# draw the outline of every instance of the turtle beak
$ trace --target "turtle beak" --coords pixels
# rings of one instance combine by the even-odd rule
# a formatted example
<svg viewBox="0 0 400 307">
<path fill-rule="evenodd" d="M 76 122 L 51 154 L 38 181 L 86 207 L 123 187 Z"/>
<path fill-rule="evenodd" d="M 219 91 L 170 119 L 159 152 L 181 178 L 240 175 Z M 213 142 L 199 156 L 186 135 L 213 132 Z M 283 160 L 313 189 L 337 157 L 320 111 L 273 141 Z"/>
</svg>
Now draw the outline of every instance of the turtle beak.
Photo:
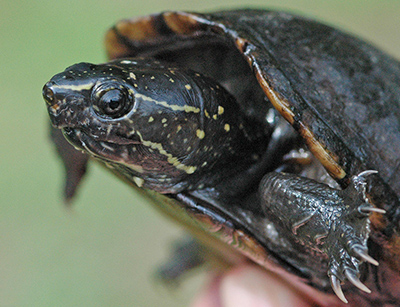
<svg viewBox="0 0 400 307">
<path fill-rule="evenodd" d="M 53 126 L 60 129 L 66 127 L 70 127 L 72 128 L 80 124 L 85 114 L 85 97 L 81 92 L 71 91 L 67 85 L 61 85 L 54 81 L 52 79 L 44 85 L 42 92 L 43 97 L 46 103 L 49 115 Z"/>
<path fill-rule="evenodd" d="M 65 125 L 65 120 L 63 119 L 62 112 L 63 114 L 62 109 L 64 109 L 63 104 L 63 99 L 59 99 L 62 97 L 56 97 L 57 92 L 55 87 L 55 83 L 52 81 L 48 81 L 44 86 L 42 92 L 43 97 L 46 103 L 48 111 L 52 124 L 55 128 L 63 128 Z"/>
<path fill-rule="evenodd" d="M 61 101 L 56 99 L 55 96 L 54 82 L 52 81 L 48 81 L 44 86 L 42 92 L 43 97 L 46 103 L 50 118 L 53 126 L 57 128 L 61 128 L 60 121 L 60 116 L 58 116 L 60 112 L 58 112 L 60 109 L 60 105 Z"/>
<path fill-rule="evenodd" d="M 48 106 L 53 106 L 55 98 L 54 92 L 52 88 L 52 87 L 54 84 L 54 82 L 50 81 L 44 85 L 42 92 L 43 97 L 45 101 Z"/>
</svg>

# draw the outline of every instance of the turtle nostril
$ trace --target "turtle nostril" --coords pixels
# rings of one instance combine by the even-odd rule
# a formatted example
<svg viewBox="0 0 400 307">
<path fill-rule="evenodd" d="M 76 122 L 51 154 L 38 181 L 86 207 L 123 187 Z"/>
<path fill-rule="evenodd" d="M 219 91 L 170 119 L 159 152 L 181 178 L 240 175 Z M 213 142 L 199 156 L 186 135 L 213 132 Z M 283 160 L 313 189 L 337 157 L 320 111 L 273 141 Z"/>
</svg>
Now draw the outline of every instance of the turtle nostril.
<svg viewBox="0 0 400 307">
<path fill-rule="evenodd" d="M 54 101 L 54 93 L 52 89 L 51 90 L 51 85 L 54 85 L 50 82 L 48 82 L 43 88 L 43 89 L 42 93 L 45 100 L 47 104 L 52 105 Z"/>
</svg>

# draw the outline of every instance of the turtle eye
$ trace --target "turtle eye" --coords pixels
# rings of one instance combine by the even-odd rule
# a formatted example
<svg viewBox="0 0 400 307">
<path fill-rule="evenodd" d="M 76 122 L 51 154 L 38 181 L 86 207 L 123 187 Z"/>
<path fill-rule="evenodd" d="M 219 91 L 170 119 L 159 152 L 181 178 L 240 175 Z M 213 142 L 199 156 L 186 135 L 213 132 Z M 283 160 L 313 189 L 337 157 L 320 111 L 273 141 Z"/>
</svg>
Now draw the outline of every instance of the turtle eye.
<svg viewBox="0 0 400 307">
<path fill-rule="evenodd" d="M 133 103 L 133 98 L 124 87 L 117 87 L 119 88 L 111 87 L 105 88 L 98 88 L 95 93 L 94 101 L 93 106 L 94 111 L 100 116 L 107 118 L 115 119 L 123 116 L 129 112 L 132 107 Z"/>
</svg>

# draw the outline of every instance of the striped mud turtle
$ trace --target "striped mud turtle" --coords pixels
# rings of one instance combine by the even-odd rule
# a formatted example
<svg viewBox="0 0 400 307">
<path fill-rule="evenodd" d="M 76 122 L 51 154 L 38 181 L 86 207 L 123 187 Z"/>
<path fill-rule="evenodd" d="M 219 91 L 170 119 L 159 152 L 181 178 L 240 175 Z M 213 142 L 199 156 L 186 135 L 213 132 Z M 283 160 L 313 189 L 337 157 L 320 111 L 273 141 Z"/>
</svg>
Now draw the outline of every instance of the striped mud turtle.
<svg viewBox="0 0 400 307">
<path fill-rule="evenodd" d="M 333 290 L 342 301 L 363 306 L 400 306 L 400 241 L 398 236 L 400 211 L 400 63 L 361 40 L 326 25 L 287 13 L 261 10 L 238 10 L 202 14 L 182 12 L 167 12 L 117 23 L 106 35 L 106 48 L 111 61 L 104 64 L 79 63 L 54 76 L 44 87 L 43 93 L 52 123 L 73 146 L 84 153 L 71 154 L 58 135 L 54 138 L 67 166 L 67 199 L 72 196 L 84 171 L 88 155 L 107 167 L 115 174 L 152 197 L 159 208 L 182 223 L 204 243 L 208 244 L 228 262 L 234 262 L 243 255 L 267 269 L 278 272 L 294 283 L 307 284 L 331 296 Z M 195 257 L 188 257 L 183 267 L 190 267 Z M 335 299 L 338 306 L 343 303 Z"/>
</svg>

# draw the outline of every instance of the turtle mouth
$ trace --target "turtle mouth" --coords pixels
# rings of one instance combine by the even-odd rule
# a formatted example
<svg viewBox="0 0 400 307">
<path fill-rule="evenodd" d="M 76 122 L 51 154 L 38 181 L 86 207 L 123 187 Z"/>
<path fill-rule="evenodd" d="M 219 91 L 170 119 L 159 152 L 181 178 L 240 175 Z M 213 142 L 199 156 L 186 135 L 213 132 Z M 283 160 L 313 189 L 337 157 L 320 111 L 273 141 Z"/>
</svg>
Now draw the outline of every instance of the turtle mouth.
<svg viewBox="0 0 400 307">
<path fill-rule="evenodd" d="M 115 161 L 120 161 L 122 158 L 126 160 L 128 159 L 128 151 L 131 147 L 142 144 L 141 142 L 133 137 L 128 138 L 120 135 L 114 135 L 111 137 L 103 137 L 90 134 L 85 131 L 86 130 L 67 127 L 62 129 L 63 134 L 65 137 L 76 149 L 85 151 L 93 156 L 104 160 Z"/>
</svg>

